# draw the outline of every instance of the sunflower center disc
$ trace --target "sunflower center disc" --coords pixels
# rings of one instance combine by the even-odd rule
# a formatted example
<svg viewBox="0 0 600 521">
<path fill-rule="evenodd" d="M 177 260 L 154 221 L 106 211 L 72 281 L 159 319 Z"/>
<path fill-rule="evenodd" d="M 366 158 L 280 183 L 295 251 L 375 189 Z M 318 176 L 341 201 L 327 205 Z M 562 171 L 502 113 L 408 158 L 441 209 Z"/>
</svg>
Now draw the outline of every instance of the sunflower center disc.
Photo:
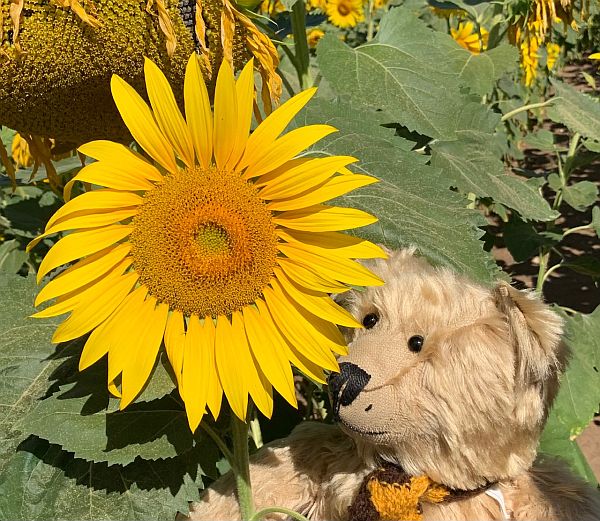
<svg viewBox="0 0 600 521">
<path fill-rule="evenodd" d="M 350 8 L 344 2 L 340 2 L 338 5 L 338 11 L 340 15 L 345 16 L 349 15 L 350 13 Z"/>
<path fill-rule="evenodd" d="M 175 176 L 167 177 L 162 185 L 146 193 L 138 215 L 133 219 L 134 229 L 131 238 L 134 266 L 140 277 L 140 281 L 159 302 L 167 303 L 171 309 L 181 310 L 185 315 L 212 316 L 227 315 L 255 301 L 260 295 L 272 276 L 278 250 L 274 224 L 270 212 L 258 195 L 258 191 L 238 175 L 213 169 L 205 170 L 197 168 L 181 171 Z"/>
</svg>

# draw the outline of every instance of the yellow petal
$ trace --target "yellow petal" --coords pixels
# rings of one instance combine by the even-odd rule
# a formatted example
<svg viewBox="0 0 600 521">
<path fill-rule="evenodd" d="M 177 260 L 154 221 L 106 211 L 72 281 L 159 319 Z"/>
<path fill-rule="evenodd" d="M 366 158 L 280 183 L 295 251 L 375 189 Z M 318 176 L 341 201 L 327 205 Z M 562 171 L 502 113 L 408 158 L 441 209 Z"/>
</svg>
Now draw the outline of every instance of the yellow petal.
<svg viewBox="0 0 600 521">
<path fill-rule="evenodd" d="M 269 148 L 297 114 L 316 93 L 317 88 L 311 88 L 297 94 L 274 111 L 261 123 L 249 137 L 244 155 L 238 166 L 240 169 L 257 162 L 266 154 Z"/>
<path fill-rule="evenodd" d="M 107 248 L 80 261 L 63 272 L 53 279 L 40 290 L 35 300 L 35 306 L 39 306 L 42 303 L 53 298 L 69 293 L 76 290 L 101 277 L 124 259 L 129 253 L 132 247 L 128 244 L 120 244 L 117 246 Z"/>
<path fill-rule="evenodd" d="M 111 81 L 111 90 L 116 105 L 125 124 L 135 140 L 150 156 L 167 170 L 173 173 L 177 171 L 177 167 L 173 150 L 171 146 L 157 125 L 151 111 L 144 101 L 132 87 L 117 75 L 113 75 Z"/>
<path fill-rule="evenodd" d="M 284 353 L 286 358 L 297 368 L 314 381 L 322 384 L 327 382 L 322 368 L 317 364 L 307 358 L 292 344 L 287 340 L 281 330 L 277 327 L 271 314 L 266 304 L 257 298 L 256 303 L 259 312 L 263 320 L 269 321 L 272 326 L 271 330 L 275 336 L 276 345 L 280 346 Z"/>
<path fill-rule="evenodd" d="M 114 176 L 135 177 L 140 176 L 146 179 L 160 183 L 164 178 L 157 168 L 152 165 L 136 152 L 125 146 L 111 141 L 103 140 L 97 140 L 81 145 L 78 149 L 79 152 L 94 159 L 103 164 L 112 171 Z"/>
<path fill-rule="evenodd" d="M 337 365 L 331 351 L 317 341 L 319 335 L 315 335 L 315 330 L 297 311 L 290 299 L 286 297 L 281 289 L 276 283 L 276 281 L 272 281 L 272 288 L 266 287 L 263 292 L 266 303 L 273 318 L 275 323 L 289 343 L 295 346 L 308 358 L 323 368 L 328 369 L 334 369 Z"/>
<path fill-rule="evenodd" d="M 338 130 L 328 125 L 309 125 L 292 130 L 277 140 L 267 148 L 264 144 L 260 145 L 268 150 L 257 161 L 249 164 L 244 175 L 245 178 L 251 178 L 263 175 L 279 167 L 284 163 L 294 158 L 297 154 L 311 146 L 323 138 L 332 133 Z"/>
<path fill-rule="evenodd" d="M 216 342 L 216 331 L 213 319 L 210 317 L 205 317 L 204 322 L 204 334 L 207 338 L 208 366 L 208 378 L 209 386 L 207 400 L 207 404 L 216 420 L 219 414 L 222 403 L 223 389 L 218 376 L 218 371 L 216 363 L 216 356 L 215 352 Z"/>
<path fill-rule="evenodd" d="M 349 312 L 338 305 L 327 295 L 296 284 L 286 276 L 280 268 L 275 268 L 274 271 L 275 276 L 291 300 L 299 304 L 311 313 L 327 321 L 344 326 L 354 328 L 362 328 L 362 326 Z"/>
<path fill-rule="evenodd" d="M 297 408 L 297 402 L 292 371 L 284 349 L 281 345 L 283 340 L 274 328 L 271 318 L 249 306 L 245 306 L 243 310 L 244 323 L 249 344 L 255 359 L 265 376 L 286 401 Z"/>
<path fill-rule="evenodd" d="M 106 322 L 111 331 L 108 352 L 108 382 L 114 382 L 118 375 L 122 372 L 125 361 L 130 354 L 129 346 L 134 342 L 139 335 L 136 327 L 141 310 L 145 299 L 148 294 L 148 290 L 146 286 L 140 285 L 126 297 L 119 307 L 109 318 Z"/>
<path fill-rule="evenodd" d="M 378 180 L 370 176 L 354 174 L 355 175 L 339 175 L 326 181 L 319 186 L 301 193 L 298 193 L 290 198 L 273 201 L 268 204 L 268 208 L 272 211 L 284 211 L 295 210 L 325 202 L 343 195 L 358 188 L 363 187 L 378 182 Z"/>
<path fill-rule="evenodd" d="M 377 222 L 377 218 L 361 210 L 351 208 L 335 207 L 323 205 L 315 205 L 305 208 L 284 212 L 273 218 L 273 222 L 285 227 L 297 230 L 315 232 L 345 230 L 365 226 Z"/>
<path fill-rule="evenodd" d="M 177 380 L 180 396 L 185 400 L 183 389 L 183 381 L 182 376 L 185 342 L 185 333 L 184 320 L 182 312 L 174 309 L 168 317 L 165 331 L 164 340 L 167 355 Z"/>
<path fill-rule="evenodd" d="M 184 94 L 186 118 L 189 129 L 199 162 L 204 168 L 208 168 L 211 164 L 212 158 L 213 119 L 207 90 L 198 61 L 198 56 L 193 52 L 188 62 L 185 75 L 184 88 Z"/>
<path fill-rule="evenodd" d="M 347 354 L 347 345 L 338 327 L 327 319 L 324 319 L 310 312 L 299 302 L 290 298 L 288 293 L 284 289 L 279 279 L 275 279 L 270 282 L 274 292 L 274 294 L 287 301 L 291 304 L 288 308 L 290 316 L 295 315 L 297 324 L 303 324 L 303 326 L 311 336 L 316 344 L 329 356 L 330 354 L 329 350 L 339 354 Z"/>
<path fill-rule="evenodd" d="M 168 313 L 168 305 L 164 303 L 157 304 L 155 297 L 149 296 L 141 307 L 135 323 L 131 325 L 137 332 L 134 341 L 126 345 L 121 345 L 121 349 L 127 349 L 128 355 L 124 360 L 122 373 L 121 398 L 120 406 L 121 410 L 131 403 L 140 392 L 146 383 L 155 363 L 163 337 Z"/>
<path fill-rule="evenodd" d="M 179 109 L 170 85 L 164 74 L 154 62 L 145 57 L 144 69 L 147 93 L 152 107 L 157 124 L 179 156 L 188 167 L 193 167 L 195 155 L 191 135 L 184 119 Z"/>
<path fill-rule="evenodd" d="M 275 179 L 298 167 L 316 159 L 312 157 L 299 157 L 287 161 L 277 168 L 265 174 L 258 179 L 255 180 L 255 187 L 261 187 L 265 186 Z M 244 177 L 249 178 L 245 174 Z"/>
<path fill-rule="evenodd" d="M 277 262 L 289 278 L 301 285 L 311 288 L 318 291 L 322 291 L 328 293 L 341 293 L 349 290 L 350 288 L 332 279 L 323 277 L 314 271 L 302 266 L 287 258 L 282 257 L 278 257 Z"/>
<path fill-rule="evenodd" d="M 594 53 L 589 55 L 588 58 L 591 59 L 596 60 L 600 60 L 600 52 L 596 53 Z"/>
<path fill-rule="evenodd" d="M 247 63 L 236 81 L 236 91 L 238 114 L 237 124 L 234 128 L 235 138 L 235 144 L 228 161 L 228 168 L 233 170 L 244 152 L 250 132 L 250 128 L 252 120 L 252 113 L 254 101 L 254 79 L 253 58 Z"/>
<path fill-rule="evenodd" d="M 341 282 L 357 286 L 366 286 L 373 285 L 377 286 L 385 284 L 382 280 L 367 269 L 356 262 L 342 257 L 327 257 L 317 254 L 306 246 L 299 243 L 289 243 L 287 244 L 279 244 L 279 250 L 291 259 L 305 267 L 312 269 L 322 274 L 326 277 L 330 277 Z"/>
<path fill-rule="evenodd" d="M 120 209 L 104 212 L 100 212 L 96 211 L 90 212 L 83 211 L 74 213 L 56 223 L 49 229 L 31 241 L 27 246 L 27 251 L 29 251 L 39 243 L 43 238 L 66 230 L 96 228 L 114 224 L 128 219 L 140 212 L 137 207 L 130 208 Z"/>
<path fill-rule="evenodd" d="M 196 430 L 205 412 L 206 403 L 208 392 L 208 353 L 207 338 L 200 323 L 199 318 L 195 315 L 191 315 L 188 320 L 188 325 L 184 343 L 183 372 L 183 386 L 185 390 L 185 406 L 189 425 L 192 432 Z"/>
<path fill-rule="evenodd" d="M 143 203 L 143 198 L 134 193 L 116 191 L 108 189 L 101 189 L 85 193 L 68 202 L 56 211 L 49 220 L 45 229 L 47 231 L 59 221 L 68 217 L 72 214 L 77 213 L 81 216 L 81 212 L 92 213 L 92 210 L 112 210 L 137 206 Z"/>
<path fill-rule="evenodd" d="M 246 368 L 240 365 L 240 351 L 244 346 L 240 345 L 240 340 L 234 333 L 232 326 L 227 317 L 220 315 L 217 319 L 215 348 L 216 356 L 216 362 L 219 378 L 232 411 L 244 422 L 246 418 L 248 399 L 248 379 Z"/>
<path fill-rule="evenodd" d="M 123 166 L 116 167 L 112 164 L 104 162 L 95 162 L 86 166 L 73 178 L 65 185 L 64 192 L 65 201 L 69 201 L 71 197 L 72 188 L 75 182 L 89 183 L 117 190 L 138 191 L 145 191 L 153 189 L 155 185 L 151 181 L 134 170 L 124 170 Z"/>
<path fill-rule="evenodd" d="M 62 323 L 56 330 L 52 338 L 53 343 L 65 342 L 83 336 L 108 318 L 116 309 L 129 293 L 140 276 L 135 271 L 123 276 L 107 277 L 93 285 L 93 291 L 89 291 L 73 311 L 69 318 Z"/>
<path fill-rule="evenodd" d="M 38 284 L 47 273 L 59 266 L 97 252 L 120 241 L 132 232 L 133 227 L 126 225 L 113 225 L 107 227 L 72 233 L 61 239 L 52 247 L 44 258 L 39 268 L 37 278 Z"/>
<path fill-rule="evenodd" d="M 275 176 L 271 173 L 260 177 L 260 184 L 266 183 L 260 191 L 261 198 L 269 200 L 278 199 L 283 199 L 296 196 L 319 185 L 328 179 L 333 175 L 341 168 L 353 162 L 357 161 L 355 158 L 347 156 L 332 156 L 334 157 L 317 158 L 306 162 L 286 172 L 276 172 Z"/>
<path fill-rule="evenodd" d="M 216 164 L 218 168 L 227 168 L 229 159 L 235 146 L 236 133 L 233 129 L 237 128 L 238 118 L 237 96 L 234 77 L 231 67 L 227 61 L 223 60 L 218 73 L 215 92 L 214 111 L 214 153 Z"/>
<path fill-rule="evenodd" d="M 311 251 L 320 255 L 327 256 L 332 255 L 347 258 L 367 259 L 372 258 L 387 258 L 385 251 L 379 246 L 361 238 L 337 232 L 307 232 L 296 230 L 284 230 L 280 228 L 275 231 L 279 237 L 287 242 L 294 243 L 303 246 L 306 251 Z"/>
</svg>

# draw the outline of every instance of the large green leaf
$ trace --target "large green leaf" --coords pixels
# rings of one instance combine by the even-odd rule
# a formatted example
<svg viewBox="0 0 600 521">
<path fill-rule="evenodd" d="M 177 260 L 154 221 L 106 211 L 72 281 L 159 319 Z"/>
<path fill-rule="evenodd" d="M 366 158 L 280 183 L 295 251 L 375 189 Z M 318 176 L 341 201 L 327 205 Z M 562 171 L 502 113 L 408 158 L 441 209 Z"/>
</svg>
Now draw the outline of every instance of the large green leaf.
<svg viewBox="0 0 600 521">
<path fill-rule="evenodd" d="M 477 93 L 486 92 L 493 83 L 509 66 L 509 62 L 514 61 L 514 52 L 503 48 L 486 57 L 475 58 L 446 34 L 432 30 L 407 9 L 399 7 L 391 10 L 382 21 L 377 38 L 371 42 L 353 49 L 341 42 L 333 35 L 324 37 L 318 47 L 318 60 L 322 73 L 335 91 L 364 106 L 384 111 L 390 121 L 402 124 L 411 130 L 436 139 L 453 139 L 455 131 L 473 128 L 489 131 L 497 124 L 498 118 L 475 98 L 464 92 L 466 87 Z"/>
<path fill-rule="evenodd" d="M 557 80 L 551 80 L 556 92 L 557 99 L 554 102 L 547 110 L 548 117 L 567 126 L 571 131 L 580 133 L 584 137 L 598 141 L 600 140 L 600 104 L 597 99 L 576 90 L 572 87 Z"/>
<path fill-rule="evenodd" d="M 21 520 L 116 520 L 120 521 L 147 520 L 173 520 L 178 511 L 188 513 L 188 501 L 198 499 L 198 489 L 202 482 L 203 461 L 214 458 L 211 448 L 199 450 L 181 457 L 155 461 L 138 460 L 127 466 L 99 464 L 75 458 L 57 446 L 35 437 L 30 437 L 20 445 L 19 450 L 5 462 L 4 471 L 0 472 L 0 519 Z"/>
<path fill-rule="evenodd" d="M 558 217 L 558 213 L 553 211 L 537 189 L 520 178 L 508 175 L 505 171 L 492 135 L 474 131 L 458 131 L 456 141 L 441 141 L 432 145 L 432 165 L 441 168 L 449 182 L 465 193 L 473 193 L 480 197 L 490 197 L 495 201 L 518 211 L 527 220 L 549 221 Z"/>
<path fill-rule="evenodd" d="M 0 292 L 2 296 L 2 313 L 0 313 L 0 330 L 2 334 L 0 341 L 0 471 L 5 467 L 9 455 L 26 435 L 18 429 L 17 424 L 35 405 L 38 398 L 46 392 L 49 377 L 55 364 L 49 360 L 55 349 L 49 341 L 57 320 L 42 321 L 26 318 L 35 311 L 32 306 L 35 292 L 35 281 L 32 277 L 27 279 L 13 274 L 0 273 Z"/>
<path fill-rule="evenodd" d="M 339 132 L 323 140 L 312 151 L 316 153 L 331 155 L 340 154 L 353 155 L 361 161 L 353 169 L 378 177 L 381 182 L 343 197 L 341 203 L 368 211 L 379 217 L 379 222 L 359 231 L 361 235 L 392 247 L 414 245 L 432 261 L 451 266 L 457 270 L 481 281 L 488 282 L 497 276 L 497 269 L 490 255 L 483 251 L 483 243 L 477 239 L 483 234 L 478 227 L 486 223 L 477 212 L 466 208 L 467 201 L 461 196 L 445 188 L 439 170 L 426 165 L 427 157 L 407 149 L 406 142 L 395 136 L 393 130 L 379 126 L 381 113 L 356 109 L 347 104 L 315 99 L 298 119 L 299 124 L 328 123 L 338 128 Z"/>
<path fill-rule="evenodd" d="M 541 451 L 550 454 L 567 458 L 573 467 L 589 479 L 589 474 L 586 468 L 578 458 L 578 452 L 573 446 L 576 438 L 591 422 L 600 405 L 600 306 L 591 315 L 579 314 L 566 318 L 566 326 L 565 339 L 572 351 L 572 357 L 567 371 L 563 376 L 559 393 L 550 414 L 541 442 Z"/>
</svg>

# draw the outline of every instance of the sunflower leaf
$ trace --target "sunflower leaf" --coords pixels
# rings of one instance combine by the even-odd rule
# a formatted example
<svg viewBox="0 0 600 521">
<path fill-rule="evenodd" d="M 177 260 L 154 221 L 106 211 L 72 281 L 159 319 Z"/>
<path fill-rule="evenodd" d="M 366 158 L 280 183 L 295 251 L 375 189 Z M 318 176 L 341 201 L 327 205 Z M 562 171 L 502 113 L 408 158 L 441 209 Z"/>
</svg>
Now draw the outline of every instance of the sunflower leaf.
<svg viewBox="0 0 600 521">
<path fill-rule="evenodd" d="M 600 140 L 600 103 L 592 97 L 576 90 L 572 87 L 557 80 L 550 80 L 556 91 L 556 97 L 553 104 L 547 109 L 548 117 L 554 121 L 562 123 L 568 127 L 571 131 L 576 132 L 591 140 Z"/>
<path fill-rule="evenodd" d="M 200 450 L 182 457 L 156 461 L 147 461 L 139 459 L 128 466 L 97 464 L 76 458 L 56 445 L 32 436 L 25 440 L 18 449 L 5 463 L 5 468 L 0 474 L 0 518 L 16 520 L 98 520 L 156 520 L 173 519 L 177 511 L 187 514 L 188 502 L 198 498 L 198 488 L 202 486 L 202 466 L 206 458 Z"/>
<path fill-rule="evenodd" d="M 540 450 L 544 453 L 565 458 L 575 470 L 594 483 L 593 473 L 589 469 L 575 444 L 576 437 L 589 425 L 598 409 L 600 398 L 600 306 L 590 315 L 578 314 L 566 318 L 565 331 L 565 340 L 573 352 L 568 368 L 561 381 L 561 387 L 549 416 L 547 424 L 542 436 Z"/>
<path fill-rule="evenodd" d="M 467 201 L 460 195 L 447 189 L 440 179 L 440 170 L 426 165 L 427 157 L 406 149 L 404 140 L 394 135 L 394 131 L 380 126 L 381 113 L 365 110 L 361 110 L 344 103 L 336 103 L 321 99 L 315 99 L 299 119 L 298 124 L 308 124 L 318 121 L 331 124 L 340 131 L 322 140 L 311 152 L 323 155 L 350 154 L 361 160 L 352 169 L 378 177 L 381 182 L 345 196 L 339 200 L 341 204 L 365 210 L 379 217 L 379 222 L 358 231 L 361 236 L 394 247 L 413 245 L 434 262 L 451 266 L 457 270 L 483 282 L 489 282 L 498 276 L 498 271 L 490 255 L 483 250 L 483 244 L 479 239 L 483 233 L 478 227 L 485 225 L 484 219 L 475 211 L 466 208 Z"/>
</svg>

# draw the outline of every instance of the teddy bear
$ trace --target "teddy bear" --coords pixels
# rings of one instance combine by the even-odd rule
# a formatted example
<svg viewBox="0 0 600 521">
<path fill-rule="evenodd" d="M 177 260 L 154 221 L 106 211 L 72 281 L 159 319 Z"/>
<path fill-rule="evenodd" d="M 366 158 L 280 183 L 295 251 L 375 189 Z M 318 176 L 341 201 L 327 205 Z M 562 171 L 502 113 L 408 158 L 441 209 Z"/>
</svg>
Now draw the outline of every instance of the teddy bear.
<svg viewBox="0 0 600 521">
<path fill-rule="evenodd" d="M 299 425 L 287 438 L 271 443 L 255 454 L 250 467 L 256 507 L 280 506 L 297 511 L 312 520 L 343 521 L 407 520 L 424 521 L 489 521 L 493 520 L 574 521 L 600 520 L 600 494 L 569 471 L 562 463 L 535 459 L 538 442 L 569 355 L 561 340 L 562 320 L 532 292 L 520 291 L 503 282 L 489 289 L 445 268 L 432 266 L 412 249 L 390 252 L 387 260 L 370 261 L 367 266 L 384 279 L 385 285 L 341 295 L 342 302 L 365 327 L 349 331 L 349 354 L 339 358 L 340 372 L 330 375 L 329 386 L 336 425 L 308 422 Z M 240 520 L 232 475 L 225 475 L 205 491 L 199 502 L 190 505 L 190 520 Z M 283 514 L 271 514 L 264 519 L 288 519 Z"/>
</svg>

